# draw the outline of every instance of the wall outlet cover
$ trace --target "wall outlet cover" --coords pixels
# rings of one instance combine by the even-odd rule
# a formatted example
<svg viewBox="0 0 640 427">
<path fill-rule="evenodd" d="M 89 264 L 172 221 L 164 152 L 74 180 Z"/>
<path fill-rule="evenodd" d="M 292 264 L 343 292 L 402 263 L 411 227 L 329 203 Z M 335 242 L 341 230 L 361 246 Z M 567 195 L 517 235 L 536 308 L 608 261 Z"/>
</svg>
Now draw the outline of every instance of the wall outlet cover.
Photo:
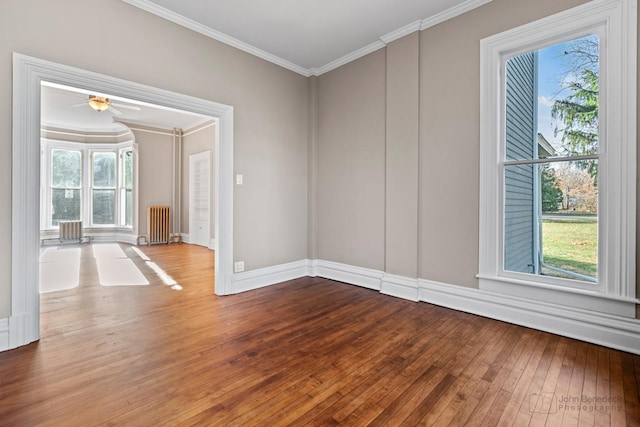
<svg viewBox="0 0 640 427">
<path fill-rule="evenodd" d="M 239 261 L 234 263 L 234 272 L 236 273 L 243 272 L 245 267 L 244 266 L 244 261 Z"/>
</svg>

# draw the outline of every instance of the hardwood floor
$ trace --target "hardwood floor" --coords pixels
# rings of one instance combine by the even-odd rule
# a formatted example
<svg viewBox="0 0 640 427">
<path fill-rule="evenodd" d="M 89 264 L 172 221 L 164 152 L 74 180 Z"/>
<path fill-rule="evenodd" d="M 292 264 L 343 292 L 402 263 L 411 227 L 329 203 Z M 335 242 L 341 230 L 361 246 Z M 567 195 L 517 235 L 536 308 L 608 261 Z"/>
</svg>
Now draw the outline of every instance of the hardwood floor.
<svg viewBox="0 0 640 427">
<path fill-rule="evenodd" d="M 640 426 L 640 357 L 563 337 L 430 305 L 389 297 L 373 291 L 320 278 L 303 278 L 235 296 L 218 297 L 213 294 L 213 252 L 196 246 L 177 244 L 140 248 L 184 288 L 180 291 L 163 284 L 140 257 L 131 256 L 152 284 L 147 286 L 101 287 L 91 260 L 83 264 L 79 288 L 42 295 L 42 339 L 37 343 L 0 354 L 0 426 L 46 425 L 63 426 L 115 425 L 121 426 L 196 425 L 214 426 L 345 425 L 395 426 L 399 425 Z"/>
</svg>

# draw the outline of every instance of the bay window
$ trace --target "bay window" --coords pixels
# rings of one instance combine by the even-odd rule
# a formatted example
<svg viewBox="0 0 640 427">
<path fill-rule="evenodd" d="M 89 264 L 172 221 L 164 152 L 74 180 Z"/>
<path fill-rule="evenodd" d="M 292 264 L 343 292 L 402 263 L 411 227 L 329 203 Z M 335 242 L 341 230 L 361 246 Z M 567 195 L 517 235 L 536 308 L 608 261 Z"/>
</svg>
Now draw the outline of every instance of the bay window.
<svg viewBox="0 0 640 427">
<path fill-rule="evenodd" d="M 101 144 L 79 143 L 43 139 L 42 186 L 46 191 L 42 196 L 42 212 L 41 229 L 53 229 L 58 227 L 59 221 L 66 220 L 82 220 L 84 227 L 106 228 L 110 227 L 127 228 L 132 227 L 133 198 L 133 157 L 132 142 L 115 144 Z"/>
</svg>

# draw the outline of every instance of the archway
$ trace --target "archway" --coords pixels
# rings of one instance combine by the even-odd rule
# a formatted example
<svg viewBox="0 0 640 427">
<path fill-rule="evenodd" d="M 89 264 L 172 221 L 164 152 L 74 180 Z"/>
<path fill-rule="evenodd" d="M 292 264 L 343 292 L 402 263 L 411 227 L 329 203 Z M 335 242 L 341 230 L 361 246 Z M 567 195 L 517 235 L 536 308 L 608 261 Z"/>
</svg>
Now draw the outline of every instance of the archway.
<svg viewBox="0 0 640 427">
<path fill-rule="evenodd" d="M 9 349 L 30 343 L 39 339 L 39 308 L 38 271 L 40 202 L 39 198 L 40 136 L 40 81 L 45 81 L 108 93 L 149 103 L 211 116 L 217 119 L 215 144 L 216 158 L 215 224 L 217 247 L 215 254 L 215 292 L 219 295 L 228 294 L 232 270 L 233 238 L 233 107 L 76 68 L 14 53 L 13 107 L 12 188 L 11 314 L 9 318 Z"/>
</svg>

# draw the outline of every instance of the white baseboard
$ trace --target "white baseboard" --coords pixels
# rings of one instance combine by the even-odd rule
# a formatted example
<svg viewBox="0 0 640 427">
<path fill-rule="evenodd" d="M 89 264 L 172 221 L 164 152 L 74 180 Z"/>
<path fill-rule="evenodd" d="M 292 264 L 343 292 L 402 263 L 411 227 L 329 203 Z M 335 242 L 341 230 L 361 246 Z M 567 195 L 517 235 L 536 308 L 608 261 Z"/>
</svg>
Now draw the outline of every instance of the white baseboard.
<svg viewBox="0 0 640 427">
<path fill-rule="evenodd" d="M 87 233 L 83 235 L 82 243 L 106 243 L 117 242 L 135 245 L 137 244 L 137 236 L 133 234 L 129 233 L 96 234 Z M 66 241 L 61 243 L 57 236 L 53 237 L 49 237 L 41 239 L 41 246 L 60 246 L 62 243 L 67 245 L 81 243 L 77 240 L 73 241 Z"/>
<path fill-rule="evenodd" d="M 119 233 L 116 237 L 117 241 L 120 242 L 129 244 L 134 245 L 136 245 L 137 241 L 137 236 L 133 234 L 129 233 Z"/>
<path fill-rule="evenodd" d="M 311 263 L 311 275 L 325 278 L 360 286 L 371 289 L 377 290 L 381 290 L 381 281 L 385 273 L 378 270 L 353 266 L 330 261 L 314 260 Z"/>
<path fill-rule="evenodd" d="M 39 312 L 35 313 L 12 314 L 7 320 L 8 332 L 8 344 L 7 349 L 11 349 L 31 343 L 39 339 L 40 328 L 39 321 L 40 316 Z"/>
<path fill-rule="evenodd" d="M 560 304 L 544 302 L 478 289 L 388 274 L 378 270 L 359 267 L 329 261 L 304 259 L 299 261 L 233 274 L 230 283 L 231 293 L 239 293 L 306 276 L 317 276 L 367 288 L 389 295 L 413 301 L 422 301 L 481 316 L 541 330 L 633 353 L 640 354 L 640 320 L 632 318 L 565 306 Z M 8 319 L 0 319 L 0 351 L 10 348 L 10 323 Z"/>
<path fill-rule="evenodd" d="M 446 284 L 419 279 L 420 300 L 442 306 L 552 333 L 637 354 L 640 354 L 640 320 L 561 305 L 520 298 L 483 290 Z"/>
<path fill-rule="evenodd" d="M 231 293 L 233 294 L 257 289 L 282 282 L 302 277 L 309 276 L 309 260 L 305 260 L 298 261 L 269 267 L 233 274 L 231 281 Z"/>
<path fill-rule="evenodd" d="M 388 274 L 381 271 L 321 260 L 314 260 L 310 262 L 310 275 L 331 279 L 380 291 L 385 294 L 413 301 L 421 301 L 540 330 L 633 353 L 640 354 L 640 320 L 628 317 L 566 306 L 561 304 L 526 299 L 490 291 Z"/>
<path fill-rule="evenodd" d="M 321 277 L 360 286 L 379 291 L 384 273 L 377 270 L 353 266 L 329 261 L 307 259 L 294 262 L 234 274 L 231 279 L 232 287 L 232 293 L 238 293 L 260 288 L 285 281 L 307 276 Z"/>
<path fill-rule="evenodd" d="M 419 301 L 419 283 L 418 279 L 405 277 L 403 276 L 387 274 L 385 273 L 382 278 L 381 283 L 381 293 L 388 295 L 405 299 L 416 302 Z"/>
<path fill-rule="evenodd" d="M 9 349 L 9 323 L 8 318 L 2 318 L 4 319 L 0 319 L 0 352 L 4 351 Z"/>
<path fill-rule="evenodd" d="M 193 243 L 190 240 L 190 235 L 187 233 L 181 233 L 180 235 L 181 237 L 181 241 L 184 243 L 189 244 Z M 208 248 L 212 250 L 216 250 L 217 248 L 217 244 L 216 239 L 211 239 Z"/>
</svg>

